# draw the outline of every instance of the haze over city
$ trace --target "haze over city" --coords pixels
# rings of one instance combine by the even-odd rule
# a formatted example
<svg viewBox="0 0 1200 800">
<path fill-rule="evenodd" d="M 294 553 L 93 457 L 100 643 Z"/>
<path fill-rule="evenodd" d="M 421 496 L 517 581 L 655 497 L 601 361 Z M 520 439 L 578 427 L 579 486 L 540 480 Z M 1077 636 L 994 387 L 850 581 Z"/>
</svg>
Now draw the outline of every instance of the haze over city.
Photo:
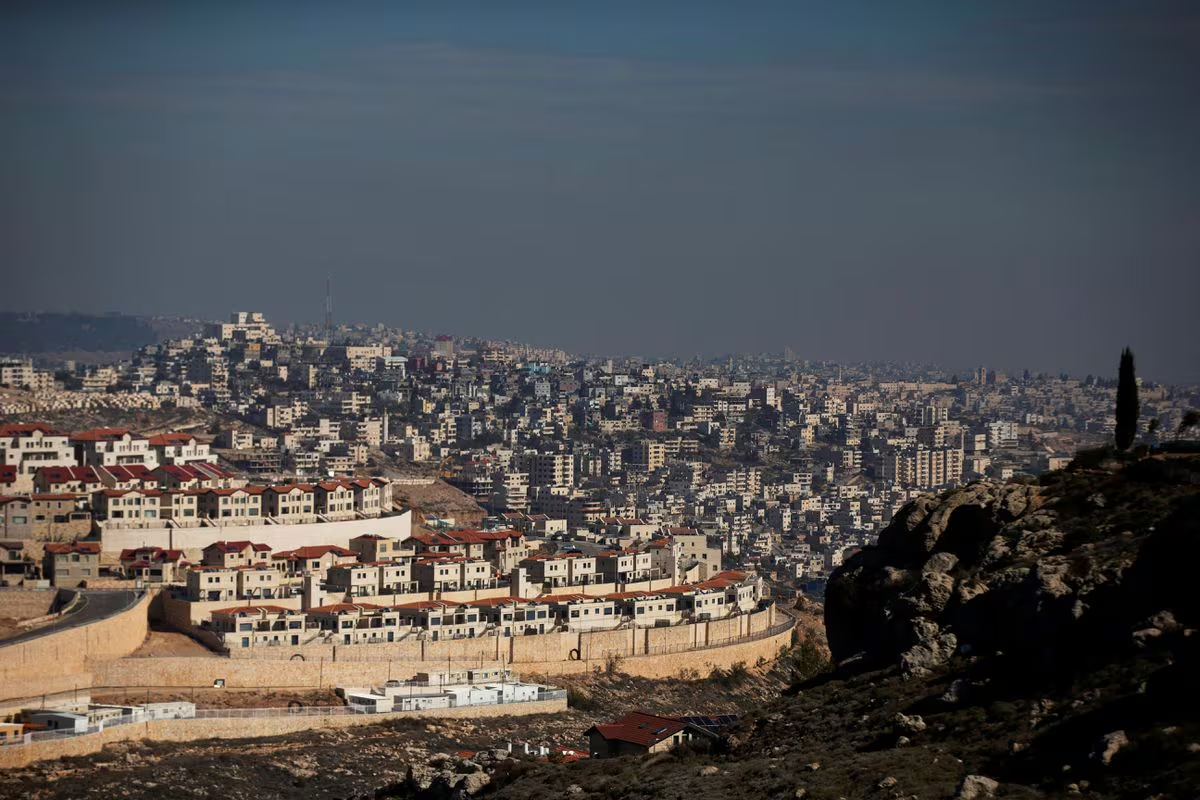
<svg viewBox="0 0 1200 800">
<path fill-rule="evenodd" d="M 0 308 L 224 316 L 231 306 L 256 308 L 278 322 L 321 319 L 326 275 L 334 276 L 335 318 L 532 342 L 579 351 L 685 355 L 792 348 L 801 359 L 885 359 L 1110 374 L 1121 346 L 1135 348 L 1141 375 L 1153 380 L 1200 380 L 1200 345 L 1191 333 L 1200 237 L 1198 60 L 1200 21 L 1188 3 L 1101 2 L 972 4 L 712 3 L 384 3 L 94 4 L 9 2 L 0 11 L 0 249 L 7 285 Z"/>
</svg>

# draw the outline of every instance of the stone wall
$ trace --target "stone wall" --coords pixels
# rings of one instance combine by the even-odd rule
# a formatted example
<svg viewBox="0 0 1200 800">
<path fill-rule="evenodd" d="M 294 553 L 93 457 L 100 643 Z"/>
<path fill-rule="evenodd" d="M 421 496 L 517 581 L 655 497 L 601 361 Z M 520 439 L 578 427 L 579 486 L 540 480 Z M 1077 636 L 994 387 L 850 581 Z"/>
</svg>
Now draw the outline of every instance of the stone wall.
<svg viewBox="0 0 1200 800">
<path fill-rule="evenodd" d="M 725 619 L 659 628 L 625 628 L 612 630 L 555 632 L 515 637 L 486 636 L 466 639 L 430 641 L 410 637 L 402 641 L 349 645 L 317 643 L 287 647 L 231 648 L 230 657 L 236 660 L 284 660 L 299 656 L 306 660 L 348 661 L 453 662 L 476 662 L 480 660 L 504 660 L 513 664 L 586 658 L 603 659 L 608 657 L 655 654 L 732 642 L 769 629 L 775 619 L 773 605 L 766 610 Z M 229 603 L 210 603 L 205 605 L 229 607 Z M 183 620 L 184 610 L 172 612 Z M 174 601 L 167 600 L 164 607 L 171 608 Z M 174 624 L 175 618 L 169 615 L 166 619 Z"/>
<path fill-rule="evenodd" d="M 168 720 L 157 720 L 113 727 L 92 735 L 78 736 L 0 748 L 0 769 L 18 768 L 44 759 L 91 754 L 114 742 L 148 739 L 158 741 L 191 741 L 211 738 L 242 739 L 284 735 L 304 730 L 324 728 L 340 728 L 378 723 L 403 717 L 420 718 L 480 718 L 506 716 L 520 716 L 561 712 L 567 708 L 566 698 L 512 704 L 435 709 L 379 715 L 365 714 L 330 716 L 302 716 L 296 715 Z"/>
<path fill-rule="evenodd" d="M 326 649 L 324 654 L 305 653 L 303 660 L 289 656 L 298 648 L 271 648 L 277 659 L 165 658 L 125 658 L 105 664 L 92 664 L 93 684 L 95 688 L 210 687 L 219 679 L 230 689 L 306 689 L 354 685 L 380 685 L 390 679 L 407 679 L 419 672 L 474 666 L 508 666 L 520 674 L 561 675 L 605 669 L 611 664 L 625 673 L 647 677 L 671 677 L 690 667 L 706 675 L 714 666 L 727 667 L 740 661 L 753 665 L 760 657 L 772 661 L 790 641 L 793 629 L 789 626 L 768 637 L 706 645 L 700 625 L 671 628 L 630 629 L 589 633 L 568 633 L 509 638 L 491 637 L 442 643 L 416 643 L 400 652 L 395 644 L 364 645 Z M 448 647 L 422 650 L 420 645 L 444 645 Z M 770 609 L 753 616 L 770 617 Z"/>
<path fill-rule="evenodd" d="M 0 700 L 31 697 L 86 686 L 82 680 L 93 664 L 125 657 L 142 645 L 148 633 L 148 610 L 152 593 L 146 592 L 128 608 L 110 617 L 89 624 L 54 632 L 29 640 L 0 647 Z"/>
<path fill-rule="evenodd" d="M 105 528 L 101 529 L 102 558 L 107 561 L 117 558 L 121 550 L 149 546 L 184 550 L 189 560 L 200 561 L 202 549 L 218 540 L 248 540 L 267 544 L 277 551 L 312 545 L 331 544 L 347 547 L 350 539 L 365 534 L 376 534 L 391 538 L 405 539 L 411 535 L 412 515 L 410 511 L 392 516 L 377 518 L 321 523 L 289 524 L 262 524 L 238 526 L 210 526 L 190 528 Z"/>
<path fill-rule="evenodd" d="M 30 620 L 48 615 L 54 605 L 58 589 L 28 589 L 0 588 L 0 618 L 6 618 L 16 620 Z"/>
</svg>

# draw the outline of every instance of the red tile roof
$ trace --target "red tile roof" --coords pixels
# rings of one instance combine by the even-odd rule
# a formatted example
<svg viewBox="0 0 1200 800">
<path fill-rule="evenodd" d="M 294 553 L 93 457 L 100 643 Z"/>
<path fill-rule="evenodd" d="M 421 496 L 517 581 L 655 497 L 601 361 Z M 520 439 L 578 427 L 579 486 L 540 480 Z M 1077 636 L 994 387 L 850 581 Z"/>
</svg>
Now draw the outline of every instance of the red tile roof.
<svg viewBox="0 0 1200 800">
<path fill-rule="evenodd" d="M 594 725 L 586 733 L 597 732 L 605 739 L 631 743 L 646 747 L 650 747 L 665 740 L 687 728 L 688 724 L 678 719 L 663 717 L 642 712 L 633 712 L 611 723 Z"/>
<path fill-rule="evenodd" d="M 44 435 L 59 436 L 63 436 L 68 435 L 64 432 L 53 428 L 48 425 L 40 423 L 14 423 L 12 424 L 0 425 L 0 436 L 9 437 L 18 437 L 27 436 L 35 432 L 40 432 Z"/>
<path fill-rule="evenodd" d="M 274 555 L 274 559 L 310 559 L 319 558 L 328 553 L 344 557 L 358 557 L 354 551 L 335 545 L 316 545 L 298 548 L 290 551 L 279 552 Z"/>
<path fill-rule="evenodd" d="M 325 613 L 340 614 L 354 612 L 379 610 L 386 607 L 368 603 L 336 603 L 328 605 L 310 608 L 308 613 Z"/>
<path fill-rule="evenodd" d="M 269 613 L 269 614 L 286 613 L 291 613 L 298 614 L 303 612 L 296 609 L 292 609 L 273 605 L 250 605 L 246 606 L 234 607 L 218 610 L 211 611 L 211 616 L 238 616 L 244 614 Z"/>
<path fill-rule="evenodd" d="M 271 546 L 261 543 L 254 543 L 248 540 L 230 541 L 221 540 L 213 543 L 202 549 L 207 550 L 214 548 L 223 553 L 239 553 L 248 548 L 252 548 L 254 552 L 271 552 Z"/>
<path fill-rule="evenodd" d="M 133 438 L 144 438 L 125 428 L 117 428 L 101 427 L 69 434 L 71 441 L 76 442 L 101 441 L 113 441 L 118 440 L 129 434 Z"/>
<path fill-rule="evenodd" d="M 67 554 L 74 553 L 98 555 L 101 551 L 101 544 L 98 542 L 77 542 L 67 543 L 48 543 L 44 545 L 44 552 L 52 554 Z"/>
<path fill-rule="evenodd" d="M 196 437 L 190 434 L 175 432 L 170 432 L 149 437 L 149 443 L 153 446 L 172 446 L 185 445 L 196 441 Z"/>
</svg>

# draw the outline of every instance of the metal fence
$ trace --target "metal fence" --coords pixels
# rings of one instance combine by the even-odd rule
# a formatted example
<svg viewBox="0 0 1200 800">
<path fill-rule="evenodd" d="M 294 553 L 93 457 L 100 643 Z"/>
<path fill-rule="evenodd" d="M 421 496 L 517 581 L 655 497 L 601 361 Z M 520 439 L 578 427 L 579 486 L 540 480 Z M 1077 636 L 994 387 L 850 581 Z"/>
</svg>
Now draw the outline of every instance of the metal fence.
<svg viewBox="0 0 1200 800">
<path fill-rule="evenodd" d="M 421 709 L 379 712 L 370 706 L 353 704 L 342 706 L 303 706 L 259 708 L 197 709 L 192 716 L 153 716 L 142 714 L 121 715 L 83 729 L 40 731 L 25 734 L 21 739 L 0 741 L 0 746 L 14 746 L 94 735 L 111 728 L 160 720 L 227 719 L 250 718 L 321 717 L 337 717 L 369 715 L 382 721 L 437 709 Z M 556 689 L 540 691 L 537 697 L 526 700 L 509 700 L 497 699 L 474 702 L 457 708 L 467 708 L 480 706 L 515 705 L 548 700 L 567 699 L 567 690 Z"/>
</svg>

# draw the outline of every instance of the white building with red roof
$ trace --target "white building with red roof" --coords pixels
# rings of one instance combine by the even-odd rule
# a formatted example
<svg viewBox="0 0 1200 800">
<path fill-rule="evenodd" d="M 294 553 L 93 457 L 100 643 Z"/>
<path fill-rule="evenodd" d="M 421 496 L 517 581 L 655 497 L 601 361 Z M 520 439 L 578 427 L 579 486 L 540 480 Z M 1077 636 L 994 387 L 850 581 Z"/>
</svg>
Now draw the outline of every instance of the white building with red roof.
<svg viewBox="0 0 1200 800">
<path fill-rule="evenodd" d="M 125 428 L 103 427 L 72 433 L 70 439 L 78 464 L 86 466 L 111 466 L 140 464 L 152 469 L 158 466 L 158 454 L 151 446 L 148 438 Z"/>
</svg>

